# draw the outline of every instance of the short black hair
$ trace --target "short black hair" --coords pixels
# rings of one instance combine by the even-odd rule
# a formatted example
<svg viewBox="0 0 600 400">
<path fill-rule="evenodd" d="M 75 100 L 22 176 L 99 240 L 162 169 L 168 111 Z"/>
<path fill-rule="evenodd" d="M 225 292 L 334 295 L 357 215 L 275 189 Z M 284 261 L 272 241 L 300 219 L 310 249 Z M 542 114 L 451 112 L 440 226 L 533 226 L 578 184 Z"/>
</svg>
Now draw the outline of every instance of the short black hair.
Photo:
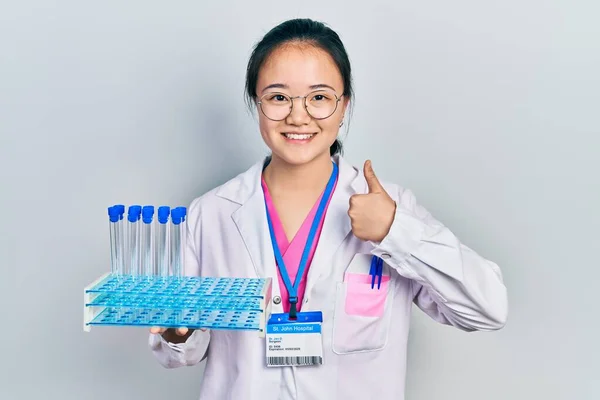
<svg viewBox="0 0 600 400">
<path fill-rule="evenodd" d="M 343 95 L 349 99 L 354 96 L 351 71 L 351 64 L 346 50 L 338 34 L 324 23 L 308 19 L 291 19 L 280 24 L 271 29 L 254 47 L 247 66 L 245 89 L 247 101 L 250 107 L 256 97 L 256 87 L 260 69 L 271 53 L 282 45 L 292 42 L 305 42 L 326 51 L 332 58 L 342 77 L 344 88 Z M 331 155 L 342 153 L 342 144 L 337 138 L 330 150 Z"/>
</svg>

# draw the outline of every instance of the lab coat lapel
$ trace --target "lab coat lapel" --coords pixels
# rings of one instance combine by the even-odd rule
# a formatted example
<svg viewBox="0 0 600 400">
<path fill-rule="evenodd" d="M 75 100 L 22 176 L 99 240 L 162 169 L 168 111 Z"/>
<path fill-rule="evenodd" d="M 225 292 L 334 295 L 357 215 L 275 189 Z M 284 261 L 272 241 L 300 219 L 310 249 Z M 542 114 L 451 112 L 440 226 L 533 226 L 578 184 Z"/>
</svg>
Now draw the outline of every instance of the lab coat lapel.
<svg viewBox="0 0 600 400">
<path fill-rule="evenodd" d="M 323 275 L 327 271 L 331 269 L 334 257 L 336 253 L 345 239 L 351 232 L 351 223 L 348 215 L 349 199 L 353 194 L 360 192 L 361 188 L 359 177 L 359 171 L 349 164 L 341 157 L 336 156 L 332 160 L 338 164 L 339 170 L 338 181 L 326 214 L 318 244 L 313 257 L 307 278 L 306 292 L 309 293 L 315 284 Z"/>
<path fill-rule="evenodd" d="M 266 216 L 264 194 L 262 190 L 261 181 L 262 172 L 265 160 L 262 160 L 230 182 L 221 189 L 219 195 L 240 204 L 239 208 L 232 213 L 231 217 L 236 226 L 249 254 L 257 276 L 261 278 L 272 278 L 271 297 L 275 297 L 281 295 L 273 250 Z M 272 313 L 283 313 L 282 304 L 272 304 Z M 231 249 L 231 251 L 244 251 L 244 249 Z"/>
<path fill-rule="evenodd" d="M 257 163 L 248 170 L 238 176 L 220 189 L 218 195 L 241 205 L 231 216 L 245 245 L 245 250 L 248 251 L 257 276 L 262 278 L 269 277 L 277 277 L 276 268 L 266 215 L 264 196 L 261 186 L 261 176 L 264 160 Z M 274 279 L 273 286 L 274 291 L 277 286 L 277 279 Z M 231 249 L 231 251 L 244 251 L 244 249 Z"/>
</svg>

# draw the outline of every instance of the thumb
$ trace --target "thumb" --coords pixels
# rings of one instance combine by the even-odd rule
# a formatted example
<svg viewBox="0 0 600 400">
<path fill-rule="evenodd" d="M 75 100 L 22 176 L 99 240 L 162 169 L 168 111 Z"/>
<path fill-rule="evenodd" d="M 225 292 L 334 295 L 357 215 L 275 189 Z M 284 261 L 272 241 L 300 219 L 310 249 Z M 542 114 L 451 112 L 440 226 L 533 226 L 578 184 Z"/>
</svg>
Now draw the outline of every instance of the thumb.
<svg viewBox="0 0 600 400">
<path fill-rule="evenodd" d="M 369 193 L 379 193 L 384 191 L 383 187 L 377 178 L 373 169 L 371 161 L 367 160 L 364 165 L 364 175 L 368 185 Z"/>
</svg>

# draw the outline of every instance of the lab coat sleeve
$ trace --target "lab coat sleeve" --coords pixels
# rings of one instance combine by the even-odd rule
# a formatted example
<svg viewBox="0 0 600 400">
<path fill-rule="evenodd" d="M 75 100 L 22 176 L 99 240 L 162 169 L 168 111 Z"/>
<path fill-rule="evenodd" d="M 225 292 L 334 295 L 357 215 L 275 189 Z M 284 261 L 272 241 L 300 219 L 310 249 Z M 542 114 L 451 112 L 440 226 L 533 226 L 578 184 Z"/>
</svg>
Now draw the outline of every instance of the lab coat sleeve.
<svg viewBox="0 0 600 400">
<path fill-rule="evenodd" d="M 210 341 L 210 331 L 195 330 L 188 338 L 185 343 L 176 344 L 167 342 L 160 334 L 150 334 L 149 341 L 149 346 L 154 356 L 156 357 L 160 364 L 167 368 L 175 368 L 183 366 L 191 366 L 196 364 L 206 358 Z M 187 276 L 201 276 L 201 268 L 199 248 L 200 246 L 200 202 L 199 199 L 190 204 L 187 220 L 187 229 L 185 237 L 184 268 L 184 274 Z"/>
<path fill-rule="evenodd" d="M 416 203 L 415 197 L 410 190 L 399 189 L 397 205 L 393 222 L 387 236 L 380 242 L 374 244 L 373 253 L 381 258 L 401 275 L 411 280 L 414 302 L 417 306 L 436 321 L 467 331 L 487 331 L 500 329 L 505 325 L 508 311 L 507 292 L 500 269 L 495 263 L 484 258 L 465 245 L 446 227 L 421 206 Z"/>
</svg>

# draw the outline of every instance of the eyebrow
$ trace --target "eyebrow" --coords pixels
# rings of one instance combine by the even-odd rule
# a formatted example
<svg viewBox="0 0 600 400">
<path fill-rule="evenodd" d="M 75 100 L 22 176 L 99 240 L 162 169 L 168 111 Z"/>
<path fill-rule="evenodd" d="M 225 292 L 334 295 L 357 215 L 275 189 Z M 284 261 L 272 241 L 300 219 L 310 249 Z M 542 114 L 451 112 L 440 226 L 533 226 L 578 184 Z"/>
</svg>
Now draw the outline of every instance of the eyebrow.
<svg viewBox="0 0 600 400">
<path fill-rule="evenodd" d="M 261 93 L 264 93 L 266 90 L 276 88 L 282 89 L 286 89 L 290 87 L 289 86 L 281 83 L 274 83 L 269 85 L 264 88 L 263 89 Z"/>
<path fill-rule="evenodd" d="M 261 93 L 264 93 L 266 90 L 275 88 L 282 89 L 288 89 L 289 87 L 288 85 L 281 83 L 274 83 L 267 86 L 263 89 Z M 325 84 L 317 84 L 315 85 L 311 85 L 309 88 L 312 90 L 327 88 L 331 89 L 331 90 L 335 91 L 335 90 L 332 86 Z"/>
</svg>

